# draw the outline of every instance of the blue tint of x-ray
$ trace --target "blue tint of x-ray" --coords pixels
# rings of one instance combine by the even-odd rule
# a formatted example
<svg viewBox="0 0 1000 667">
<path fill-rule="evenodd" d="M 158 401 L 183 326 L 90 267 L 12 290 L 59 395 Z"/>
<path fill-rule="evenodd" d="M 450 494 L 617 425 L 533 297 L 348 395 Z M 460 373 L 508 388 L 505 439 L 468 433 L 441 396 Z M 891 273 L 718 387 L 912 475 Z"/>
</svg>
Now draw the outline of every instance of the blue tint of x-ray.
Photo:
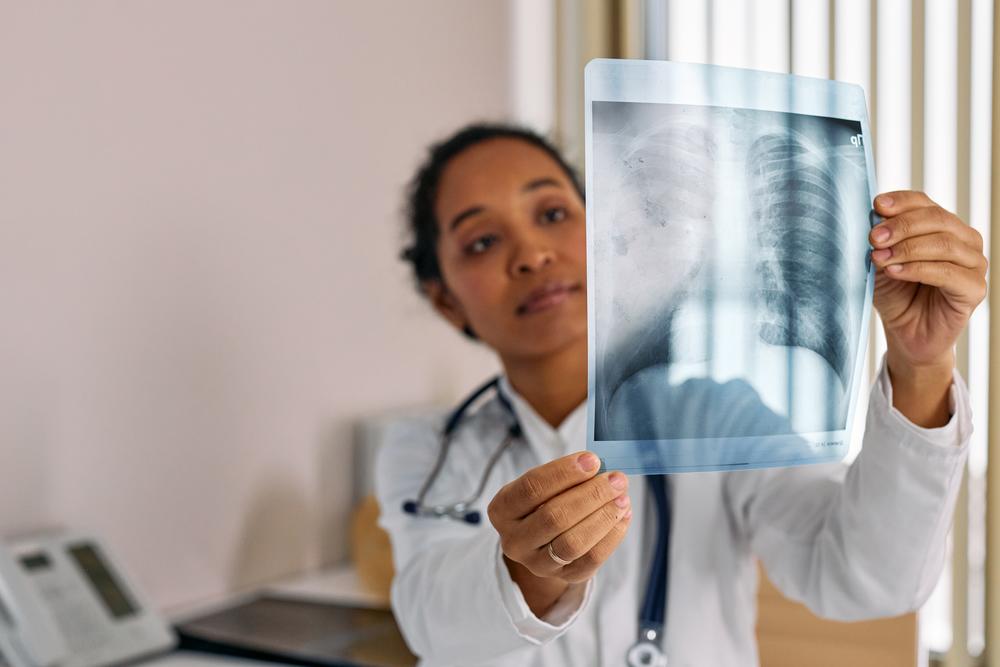
<svg viewBox="0 0 1000 667">
<path fill-rule="evenodd" d="M 871 197 L 875 189 L 864 95 L 859 87 L 834 82 L 730 68 L 662 62 L 597 60 L 587 67 L 587 136 L 589 359 L 588 444 L 610 467 L 636 474 L 759 467 L 836 460 L 845 454 L 855 413 L 875 275 L 868 261 Z"/>
</svg>

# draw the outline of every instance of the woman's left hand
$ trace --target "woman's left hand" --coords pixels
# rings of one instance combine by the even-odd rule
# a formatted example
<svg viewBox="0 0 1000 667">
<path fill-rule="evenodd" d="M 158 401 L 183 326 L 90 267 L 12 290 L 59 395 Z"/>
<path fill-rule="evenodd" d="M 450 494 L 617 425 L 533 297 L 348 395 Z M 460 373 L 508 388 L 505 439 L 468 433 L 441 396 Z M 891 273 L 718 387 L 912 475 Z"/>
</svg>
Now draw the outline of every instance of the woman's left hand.
<svg viewBox="0 0 1000 667">
<path fill-rule="evenodd" d="M 951 358 L 952 349 L 974 310 L 986 294 L 987 260 L 983 253 L 983 238 L 978 232 L 936 204 L 922 192 L 900 191 L 881 194 L 875 200 L 875 211 L 885 219 L 871 230 L 872 259 L 877 268 L 874 302 L 884 324 L 888 343 L 898 360 L 916 366 L 938 365 Z"/>
<path fill-rule="evenodd" d="M 872 260 L 876 267 L 874 303 L 883 321 L 887 342 L 887 361 L 894 388 L 915 393 L 921 383 L 926 393 L 929 381 L 937 379 L 944 383 L 940 400 L 949 385 L 954 364 L 953 347 L 975 308 L 985 298 L 987 265 L 981 235 L 954 215 L 940 207 L 922 192 L 898 191 L 879 195 L 875 200 L 875 211 L 885 219 L 871 230 Z M 915 421 L 938 421 L 918 406 L 908 416 Z M 897 387 L 897 379 L 906 386 Z M 904 404 L 907 397 L 899 396 Z"/>
</svg>

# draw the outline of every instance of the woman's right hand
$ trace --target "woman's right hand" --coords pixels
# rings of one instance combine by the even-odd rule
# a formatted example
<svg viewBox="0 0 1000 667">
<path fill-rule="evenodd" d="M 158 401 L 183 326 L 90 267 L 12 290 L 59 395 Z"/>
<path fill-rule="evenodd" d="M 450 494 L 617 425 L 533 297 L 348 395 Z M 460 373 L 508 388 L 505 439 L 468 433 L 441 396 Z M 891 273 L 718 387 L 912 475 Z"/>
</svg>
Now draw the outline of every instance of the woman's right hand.
<svg viewBox="0 0 1000 667">
<path fill-rule="evenodd" d="M 624 539 L 632 517 L 627 477 L 619 471 L 597 475 L 600 464 L 597 456 L 588 452 L 577 452 L 532 469 L 500 489 L 488 506 L 488 517 L 499 535 L 501 547 L 512 578 L 520 587 L 528 605 L 537 616 L 542 616 L 563 593 L 569 584 L 583 582 L 591 578 Z M 555 555 L 570 564 L 561 566 L 549 554 L 549 544 Z"/>
</svg>

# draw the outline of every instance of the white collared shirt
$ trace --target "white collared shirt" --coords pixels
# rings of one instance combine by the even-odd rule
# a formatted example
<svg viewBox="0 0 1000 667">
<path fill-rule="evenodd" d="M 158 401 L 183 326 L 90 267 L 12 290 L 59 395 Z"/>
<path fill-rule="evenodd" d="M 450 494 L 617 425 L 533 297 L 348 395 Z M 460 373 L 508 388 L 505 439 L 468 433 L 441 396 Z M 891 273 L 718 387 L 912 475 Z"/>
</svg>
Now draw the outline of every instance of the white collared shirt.
<svg viewBox="0 0 1000 667">
<path fill-rule="evenodd" d="M 871 394 L 862 452 L 852 465 L 832 464 L 721 473 L 695 473 L 671 476 L 673 510 L 666 632 L 662 643 L 672 666 L 744 666 L 757 664 L 755 633 L 757 572 L 754 557 L 761 559 L 774 583 L 790 598 L 804 602 L 818 614 L 843 621 L 893 615 L 916 609 L 931 594 L 944 562 L 945 544 L 972 428 L 967 391 L 957 372 L 951 391 L 952 420 L 938 430 L 916 427 L 891 406 L 891 386 L 884 364 Z M 381 523 L 391 536 L 397 575 L 393 585 L 393 608 L 407 641 L 426 666 L 546 666 L 621 665 L 637 634 L 639 606 L 647 584 L 649 547 L 656 534 L 655 513 L 648 508 L 643 477 L 630 477 L 634 516 L 627 538 L 589 583 L 570 587 L 543 619 L 533 615 L 504 564 L 497 534 L 486 518 L 485 507 L 501 486 L 531 468 L 586 446 L 586 404 L 581 404 L 554 430 L 501 378 L 501 389 L 510 398 L 525 435 L 500 458 L 478 505 L 484 516 L 481 526 L 402 513 L 402 502 L 415 497 L 438 452 L 440 421 L 429 419 L 398 424 L 378 456 L 377 491 L 382 508 Z M 495 399 L 471 416 L 455 435 L 449 456 L 426 502 L 453 503 L 474 491 L 488 458 L 502 440 L 510 419 Z"/>
</svg>

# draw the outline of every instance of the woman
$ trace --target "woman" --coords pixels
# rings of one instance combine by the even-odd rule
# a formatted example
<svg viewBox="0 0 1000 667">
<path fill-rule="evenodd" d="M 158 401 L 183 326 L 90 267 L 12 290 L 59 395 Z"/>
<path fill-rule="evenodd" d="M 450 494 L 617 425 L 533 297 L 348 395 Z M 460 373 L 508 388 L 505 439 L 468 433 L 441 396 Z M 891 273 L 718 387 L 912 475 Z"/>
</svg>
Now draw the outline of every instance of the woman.
<svg viewBox="0 0 1000 667">
<path fill-rule="evenodd" d="M 496 351 L 503 368 L 499 391 L 511 404 L 522 434 L 502 451 L 475 506 L 490 519 L 481 525 L 405 513 L 402 504 L 416 497 L 435 464 L 442 424 L 437 419 L 401 425 L 381 452 L 376 483 L 397 570 L 392 603 L 404 635 L 424 665 L 621 665 L 639 635 L 639 606 L 646 590 L 650 555 L 662 517 L 645 495 L 651 479 L 599 471 L 599 461 L 586 451 L 587 338 L 584 196 L 578 180 L 557 152 L 537 135 L 510 127 L 469 126 L 431 149 L 410 190 L 411 247 L 406 251 L 421 289 L 439 313 L 459 331 Z M 981 237 L 919 192 L 897 192 L 877 197 L 876 208 L 885 220 L 870 233 L 877 273 L 875 304 L 883 319 L 889 348 L 871 395 L 863 451 L 853 464 L 671 476 L 672 508 L 667 583 L 665 636 L 657 638 L 673 665 L 756 665 L 754 627 L 757 556 L 781 591 L 826 617 L 849 620 L 898 614 L 918 607 L 930 594 L 943 563 L 945 540 L 971 431 L 967 393 L 954 369 L 953 344 L 986 291 Z M 448 504 L 469 496 L 510 428 L 511 417 L 497 396 L 465 418 L 424 502 Z"/>
</svg>

